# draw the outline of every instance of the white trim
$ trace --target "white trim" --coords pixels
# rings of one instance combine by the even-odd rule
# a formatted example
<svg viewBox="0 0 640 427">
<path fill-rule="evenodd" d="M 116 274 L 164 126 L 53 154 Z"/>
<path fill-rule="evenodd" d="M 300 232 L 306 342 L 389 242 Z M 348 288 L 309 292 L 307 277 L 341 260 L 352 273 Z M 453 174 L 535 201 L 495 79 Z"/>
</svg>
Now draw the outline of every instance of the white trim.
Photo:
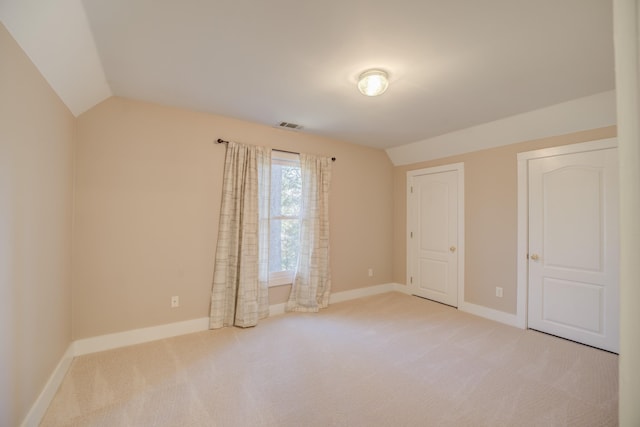
<svg viewBox="0 0 640 427">
<path fill-rule="evenodd" d="M 72 362 L 74 357 L 117 348 L 153 341 L 196 332 L 204 331 L 209 329 L 209 317 L 201 318 L 110 334 L 77 340 L 71 343 L 22 423 L 21 427 L 33 427 L 38 426 L 65 376 Z M 372 286 L 339 292 L 331 295 L 330 300 L 332 304 L 390 292 L 399 292 L 411 296 L 408 286 L 397 283 L 387 283 Z M 514 324 L 513 315 L 497 311 L 489 308 L 463 302 L 459 309 L 466 312 L 510 325 Z M 284 314 L 285 303 L 281 303 L 269 306 L 269 316 Z"/>
<path fill-rule="evenodd" d="M 392 291 L 399 292 L 408 295 L 412 295 L 407 285 L 396 283 L 392 283 L 393 288 Z"/>
<path fill-rule="evenodd" d="M 88 338 L 77 340 L 72 344 L 74 357 L 91 353 L 158 340 L 180 335 L 209 330 L 209 317 L 195 319 L 150 327 L 131 330 Z M 384 284 L 350 290 L 331 294 L 330 299 L 331 304 L 393 291 L 401 291 L 406 286 L 393 283 Z M 269 306 L 269 317 L 285 313 L 285 302 Z"/>
<path fill-rule="evenodd" d="M 386 149 L 386 153 L 395 166 L 406 165 L 501 146 L 548 137 L 614 125 L 616 124 L 616 99 L 615 92 L 611 90 L 532 111 L 464 129 L 416 142 Z"/>
<path fill-rule="evenodd" d="M 519 153 L 517 157 L 517 241 L 516 308 L 516 317 L 517 321 L 516 326 L 522 329 L 527 329 L 527 292 L 528 270 L 527 254 L 528 252 L 528 190 L 529 185 L 528 180 L 528 159 L 523 158 L 521 155 L 526 153 Z"/>
<path fill-rule="evenodd" d="M 433 174 L 450 171 L 456 171 L 460 169 L 464 169 L 464 162 L 456 163 L 426 168 L 414 170 L 407 171 L 408 176 L 413 176 L 429 174 Z"/>
<path fill-rule="evenodd" d="M 396 290 L 397 285 L 393 283 L 386 283 L 388 284 L 383 284 L 350 290 L 336 293 L 330 295 L 330 303 L 332 304 L 346 301 L 380 294 L 390 292 Z"/>
<path fill-rule="evenodd" d="M 408 294 L 408 291 L 404 291 L 407 287 L 403 285 L 394 283 L 386 283 L 388 284 L 383 284 L 349 290 L 330 294 L 330 304 L 332 304 L 346 301 L 380 294 L 388 292 L 396 291 Z M 286 303 L 282 303 L 278 304 L 270 305 L 269 310 L 269 316 L 280 315 L 285 313 L 285 309 Z"/>
<path fill-rule="evenodd" d="M 406 218 L 405 239 L 406 239 L 405 280 L 407 289 L 411 295 L 414 288 L 411 277 L 412 265 L 411 260 L 412 240 L 410 228 L 413 223 L 413 199 L 412 195 L 413 179 L 416 174 L 413 174 L 414 171 L 408 171 L 406 175 Z"/>
<path fill-rule="evenodd" d="M 464 275 L 465 267 L 465 232 L 464 183 L 465 179 L 464 168 L 464 162 L 445 165 L 415 170 L 407 171 L 406 183 L 407 199 L 407 222 L 406 237 L 407 241 L 406 246 L 406 278 L 407 282 L 411 276 L 411 249 L 410 228 L 413 224 L 414 218 L 412 217 L 413 205 L 411 194 L 411 189 L 413 185 L 413 178 L 420 175 L 431 174 L 453 171 L 457 172 L 457 176 L 458 216 L 457 220 L 458 228 L 457 232 L 458 236 L 457 248 L 458 254 L 458 287 L 457 306 L 464 302 L 464 287 L 465 279 Z M 407 283 L 407 288 L 410 294 L 413 287 L 411 283 Z"/>
<path fill-rule="evenodd" d="M 465 176 L 464 171 L 464 163 L 459 163 L 458 170 L 458 305 L 464 304 L 465 290 L 464 283 L 465 285 L 465 207 L 464 202 L 465 198 L 464 189 Z"/>
<path fill-rule="evenodd" d="M 73 343 L 71 343 L 50 376 L 46 384 L 20 425 L 23 427 L 37 427 L 41 421 L 63 380 L 73 360 L 74 354 L 74 348 Z"/>
<path fill-rule="evenodd" d="M 466 302 L 463 301 L 458 308 L 461 311 L 495 321 L 512 326 L 518 326 L 518 320 L 516 315 L 497 310 L 487 307 Z"/>
<path fill-rule="evenodd" d="M 528 264 L 527 260 L 528 246 L 528 164 L 529 160 L 574 153 L 586 152 L 617 147 L 617 137 L 599 140 L 518 153 L 517 158 L 518 180 L 517 195 L 517 213 L 518 217 L 517 224 L 517 283 L 516 326 L 523 329 L 527 329 L 527 300 L 528 278 Z"/>
<path fill-rule="evenodd" d="M 185 334 L 203 331 L 209 329 L 209 317 L 200 318 L 144 328 L 109 334 L 88 338 L 78 340 L 74 342 L 74 355 L 77 356 L 132 345 L 138 344 Z"/>
<path fill-rule="evenodd" d="M 273 272 L 269 274 L 269 281 L 268 286 L 269 288 L 279 286 L 287 285 L 291 285 L 293 281 L 295 271 L 281 271 L 279 272 Z"/>
<path fill-rule="evenodd" d="M 300 167 L 300 155 L 296 153 L 277 150 L 278 149 L 272 149 L 271 154 L 272 164 L 275 164 L 285 166 L 289 166 Z"/>
<path fill-rule="evenodd" d="M 518 153 L 517 156 L 518 160 L 528 160 L 554 156 L 600 150 L 610 148 L 617 148 L 617 138 L 613 138 L 610 138 L 560 146 Z"/>
<path fill-rule="evenodd" d="M 195 319 L 150 327 L 131 330 L 82 339 L 72 342 L 51 375 L 44 388 L 21 424 L 21 427 L 34 427 L 38 426 L 67 372 L 72 362 L 74 357 L 88 354 L 177 336 L 197 332 L 209 330 L 209 317 Z M 332 294 L 330 298 L 331 304 L 394 291 L 406 293 L 406 286 L 393 283 L 379 285 L 355 289 Z M 285 313 L 285 303 L 270 305 L 269 310 L 269 317 Z"/>
<path fill-rule="evenodd" d="M 278 304 L 274 304 L 269 306 L 269 317 L 284 314 L 285 312 L 286 303 L 280 303 Z"/>
</svg>

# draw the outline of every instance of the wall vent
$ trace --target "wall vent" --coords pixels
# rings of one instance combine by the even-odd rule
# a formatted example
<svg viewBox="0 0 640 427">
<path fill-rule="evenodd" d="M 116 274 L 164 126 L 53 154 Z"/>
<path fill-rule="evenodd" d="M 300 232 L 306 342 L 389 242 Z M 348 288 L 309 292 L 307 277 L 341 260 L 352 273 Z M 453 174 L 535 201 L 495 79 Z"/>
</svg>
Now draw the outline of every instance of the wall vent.
<svg viewBox="0 0 640 427">
<path fill-rule="evenodd" d="M 276 126 L 278 127 L 293 130 L 300 130 L 304 127 L 302 126 L 294 123 L 286 122 L 281 122 Z"/>
</svg>

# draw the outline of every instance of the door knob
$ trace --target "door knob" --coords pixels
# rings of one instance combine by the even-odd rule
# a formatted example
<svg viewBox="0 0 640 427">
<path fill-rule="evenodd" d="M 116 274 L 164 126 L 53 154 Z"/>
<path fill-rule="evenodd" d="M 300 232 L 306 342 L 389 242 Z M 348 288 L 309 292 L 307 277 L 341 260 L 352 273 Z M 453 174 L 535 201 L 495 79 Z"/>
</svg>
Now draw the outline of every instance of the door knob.
<svg viewBox="0 0 640 427">
<path fill-rule="evenodd" d="M 536 261 L 540 258 L 539 257 L 537 254 L 533 254 L 530 256 L 531 260 Z"/>
<path fill-rule="evenodd" d="M 455 246 L 451 246 L 449 249 L 452 253 L 456 251 L 456 247 Z"/>
</svg>

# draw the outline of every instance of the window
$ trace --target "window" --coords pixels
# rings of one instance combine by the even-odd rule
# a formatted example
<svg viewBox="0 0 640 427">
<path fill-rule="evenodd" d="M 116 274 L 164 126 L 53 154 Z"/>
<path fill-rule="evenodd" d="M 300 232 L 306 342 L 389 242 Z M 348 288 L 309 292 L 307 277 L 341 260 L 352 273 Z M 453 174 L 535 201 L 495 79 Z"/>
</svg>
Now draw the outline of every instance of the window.
<svg viewBox="0 0 640 427">
<path fill-rule="evenodd" d="M 299 250 L 301 191 L 301 175 L 299 157 L 292 154 L 272 151 L 271 178 L 270 223 L 269 266 L 269 285 L 274 286 L 292 283 L 294 272 L 296 268 Z"/>
</svg>

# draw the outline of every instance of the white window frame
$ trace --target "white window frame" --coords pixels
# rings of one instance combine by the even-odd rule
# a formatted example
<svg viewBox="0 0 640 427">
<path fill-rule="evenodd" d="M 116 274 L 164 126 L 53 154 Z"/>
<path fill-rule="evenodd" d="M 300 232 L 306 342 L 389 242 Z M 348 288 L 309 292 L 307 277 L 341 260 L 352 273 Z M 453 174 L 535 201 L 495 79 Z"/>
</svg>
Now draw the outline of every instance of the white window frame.
<svg viewBox="0 0 640 427">
<path fill-rule="evenodd" d="M 273 166 L 274 164 L 285 165 L 295 165 L 300 166 L 299 154 L 296 154 L 272 150 L 271 161 Z M 289 271 L 269 272 L 269 287 L 279 286 L 292 284 L 293 282 L 295 271 Z M 272 217 L 270 216 L 269 220 L 276 219 L 300 219 L 300 216 L 284 216 Z"/>
</svg>

